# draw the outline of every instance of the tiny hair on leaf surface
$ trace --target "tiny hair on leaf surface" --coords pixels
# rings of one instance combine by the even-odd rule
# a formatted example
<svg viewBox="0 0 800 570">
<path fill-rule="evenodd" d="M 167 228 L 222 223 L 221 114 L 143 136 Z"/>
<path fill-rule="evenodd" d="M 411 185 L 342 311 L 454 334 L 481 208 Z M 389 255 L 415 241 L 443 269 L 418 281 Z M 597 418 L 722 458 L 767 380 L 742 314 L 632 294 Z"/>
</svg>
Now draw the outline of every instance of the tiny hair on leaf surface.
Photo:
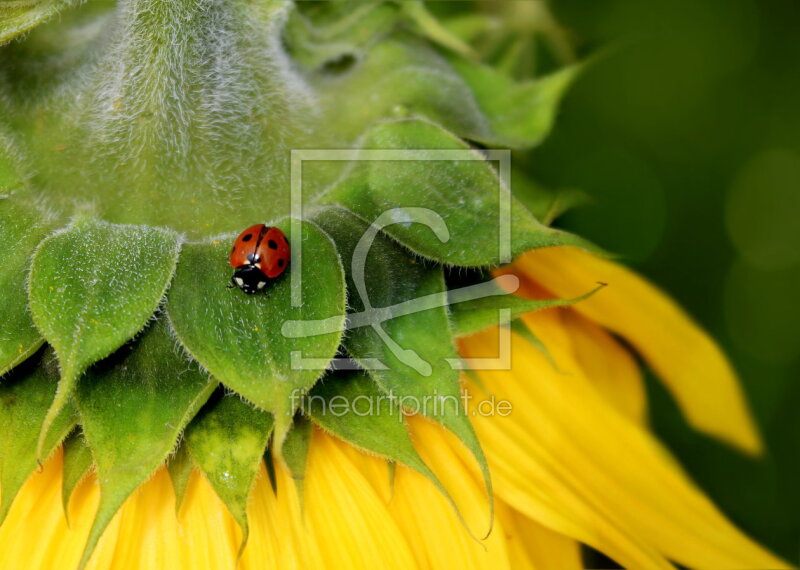
<svg viewBox="0 0 800 570">
<path fill-rule="evenodd" d="M 67 228 L 46 238 L 34 252 L 29 278 L 29 304 L 34 323 L 58 356 L 60 375 L 58 390 L 43 425 L 38 447 L 41 451 L 43 438 L 54 418 L 74 393 L 78 379 L 87 367 L 115 351 L 144 327 L 162 300 L 173 275 L 180 247 L 178 235 L 172 231 L 146 226 L 117 225 L 89 218 L 80 218 Z"/>
<path fill-rule="evenodd" d="M 343 205 L 365 220 L 375 220 L 385 212 L 394 210 L 394 223 L 383 228 L 387 234 L 419 255 L 447 265 L 470 266 L 495 266 L 506 260 L 503 255 L 517 255 L 529 250 L 549 246 L 569 244 L 592 249 L 592 245 L 577 236 L 542 225 L 510 193 L 504 182 L 483 155 L 437 124 L 424 120 L 411 119 L 383 122 L 369 130 L 361 142 L 362 154 L 349 171 L 322 199 L 325 203 Z M 401 209 L 429 210 L 429 215 L 447 228 L 434 234 L 432 222 L 421 223 Z M 392 155 L 382 151 L 401 151 Z"/>
<path fill-rule="evenodd" d="M 313 385 L 337 350 L 341 339 L 345 315 L 345 285 L 341 262 L 331 239 L 315 225 L 308 222 L 299 222 L 300 230 L 296 236 L 290 231 L 290 219 L 275 224 L 288 236 L 293 253 L 301 248 L 304 253 L 300 268 L 292 265 L 278 278 L 270 282 L 259 294 L 247 295 L 237 289 L 227 288 L 232 272 L 227 258 L 234 236 L 228 236 L 205 243 L 185 244 L 167 303 L 167 313 L 176 336 L 192 357 L 221 382 L 261 409 L 273 413 L 275 424 L 275 446 L 278 454 L 302 395 Z M 282 325 L 287 321 L 301 321 L 331 319 L 331 332 L 313 336 L 308 335 L 292 338 L 282 335 Z M 292 359 L 298 356 L 324 362 L 323 366 L 292 367 Z M 301 306 L 292 306 L 291 293 L 293 279 L 301 280 Z"/>
<path fill-rule="evenodd" d="M 173 450 L 182 431 L 211 394 L 217 383 L 200 370 L 196 363 L 188 362 L 176 347 L 165 319 L 161 318 L 148 327 L 139 339 L 93 367 L 81 378 L 75 397 L 84 434 L 96 463 L 101 495 L 100 503 L 81 564 L 87 563 L 97 542 L 114 515 L 131 493 L 151 476 Z"/>
</svg>

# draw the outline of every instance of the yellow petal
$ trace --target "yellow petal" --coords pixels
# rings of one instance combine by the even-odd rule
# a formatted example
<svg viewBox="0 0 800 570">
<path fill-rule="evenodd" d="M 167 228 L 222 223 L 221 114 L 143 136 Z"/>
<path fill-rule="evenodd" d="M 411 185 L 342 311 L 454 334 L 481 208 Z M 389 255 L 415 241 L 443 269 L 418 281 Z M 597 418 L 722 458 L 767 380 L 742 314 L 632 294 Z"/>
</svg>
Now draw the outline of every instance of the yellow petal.
<svg viewBox="0 0 800 570">
<path fill-rule="evenodd" d="M 59 449 L 44 465 L 41 471 L 33 474 L 21 489 L 4 523 L 0 528 L 0 570 L 10 570 L 22 567 L 28 570 L 59 568 L 75 568 L 79 562 L 99 500 L 99 487 L 94 476 L 87 477 L 74 490 L 71 506 L 71 526 L 68 528 L 61 504 L 62 454 Z M 118 516 L 110 523 L 86 570 L 105 570 L 111 567 L 119 524 Z"/>
<path fill-rule="evenodd" d="M 643 424 L 647 423 L 647 395 L 640 369 L 632 355 L 615 339 L 606 331 L 588 319 L 571 309 L 563 310 L 563 324 L 569 332 L 572 342 L 574 357 L 584 370 L 591 370 L 590 380 L 606 399 L 611 404 L 623 414 L 639 423 Z"/>
<path fill-rule="evenodd" d="M 559 369 L 518 335 L 513 335 L 513 369 L 479 372 L 483 384 L 494 396 L 511 401 L 515 409 L 508 417 L 474 415 L 474 424 L 484 446 L 495 478 L 495 487 L 499 496 L 533 519 L 553 529 L 594 546 L 627 567 L 664 566 L 657 553 L 690 567 L 749 568 L 780 568 L 784 564 L 736 529 L 677 467 L 676 463 L 649 433 L 613 408 L 595 387 L 574 358 L 568 330 L 560 320 L 559 310 L 550 310 L 526 317 L 526 322 L 548 348 Z M 487 344 L 486 333 L 462 340 L 462 352 L 469 357 Z M 469 390 L 478 396 L 487 397 L 473 384 Z"/>
<path fill-rule="evenodd" d="M 477 530 L 472 534 L 483 534 L 486 528 L 487 502 L 482 480 L 473 459 L 467 464 L 454 447 L 462 446 L 453 435 L 440 425 L 420 416 L 409 417 L 410 429 L 418 452 L 427 465 L 432 469 L 459 507 L 463 520 L 459 520 L 454 509 L 434 486 L 421 475 L 405 467 L 398 466 L 393 499 L 391 503 L 393 514 L 401 527 L 415 534 L 413 545 L 419 568 L 458 568 L 497 569 L 511 568 L 507 551 L 503 517 L 496 516 L 492 533 L 484 540 L 471 536 L 464 525 Z"/>
<path fill-rule="evenodd" d="M 516 511 L 501 501 L 497 502 L 498 517 L 503 520 L 504 530 L 508 544 L 508 548 L 512 568 L 518 569 L 551 570 L 569 570 L 583 567 L 579 542 L 551 530 L 537 523 Z"/>
<path fill-rule="evenodd" d="M 538 283 L 558 297 L 569 298 L 585 293 L 599 281 L 607 283 L 607 287 L 588 299 L 574 306 L 575 310 L 626 339 L 640 352 L 674 395 L 690 424 L 699 430 L 715 436 L 751 453 L 761 452 L 760 439 L 736 377 L 727 359 L 713 340 L 695 324 L 678 305 L 651 284 L 623 266 L 574 247 L 554 247 L 536 250 L 525 254 L 510 267 L 503 270 L 517 272 Z"/>
<path fill-rule="evenodd" d="M 344 444 L 321 432 L 315 431 L 309 451 L 305 484 L 305 518 L 327 568 L 371 569 L 379 559 L 382 567 L 403 569 L 414 567 L 414 558 L 406 537 L 393 519 L 385 502 L 364 475 L 342 450 Z"/>
</svg>

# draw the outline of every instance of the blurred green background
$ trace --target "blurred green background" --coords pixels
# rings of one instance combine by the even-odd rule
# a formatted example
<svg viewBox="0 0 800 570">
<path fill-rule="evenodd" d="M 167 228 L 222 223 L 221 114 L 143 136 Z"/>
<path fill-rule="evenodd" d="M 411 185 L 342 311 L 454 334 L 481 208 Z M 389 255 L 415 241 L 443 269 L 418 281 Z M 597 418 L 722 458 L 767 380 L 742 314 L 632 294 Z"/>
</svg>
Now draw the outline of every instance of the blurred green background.
<svg viewBox="0 0 800 570">
<path fill-rule="evenodd" d="M 739 372 L 768 446 L 767 456 L 755 462 L 689 429 L 666 393 L 657 382 L 649 381 L 653 426 L 704 489 L 744 530 L 791 562 L 800 562 L 800 305 L 796 297 L 800 289 L 800 1 L 785 0 L 553 0 L 552 10 L 578 48 L 579 57 L 612 48 L 583 75 L 566 99 L 552 136 L 532 156 L 532 170 L 548 187 L 578 187 L 590 194 L 593 203 L 566 214 L 559 223 L 622 255 L 625 261 L 668 291 L 721 343 Z"/>
</svg>

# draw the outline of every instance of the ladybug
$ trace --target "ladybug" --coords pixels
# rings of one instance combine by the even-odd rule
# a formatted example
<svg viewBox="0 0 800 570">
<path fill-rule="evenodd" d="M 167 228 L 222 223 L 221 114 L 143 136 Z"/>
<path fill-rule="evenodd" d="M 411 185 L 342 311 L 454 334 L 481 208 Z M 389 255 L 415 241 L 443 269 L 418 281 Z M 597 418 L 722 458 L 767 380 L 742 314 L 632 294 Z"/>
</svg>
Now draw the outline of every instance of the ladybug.
<svg viewBox="0 0 800 570">
<path fill-rule="evenodd" d="M 231 280 L 231 287 L 239 287 L 245 294 L 253 294 L 263 289 L 269 281 L 277 278 L 285 271 L 289 263 L 290 247 L 284 233 L 276 227 L 270 227 L 263 224 L 257 224 L 247 228 L 237 237 L 230 252 L 229 263 L 235 270 Z"/>
</svg>

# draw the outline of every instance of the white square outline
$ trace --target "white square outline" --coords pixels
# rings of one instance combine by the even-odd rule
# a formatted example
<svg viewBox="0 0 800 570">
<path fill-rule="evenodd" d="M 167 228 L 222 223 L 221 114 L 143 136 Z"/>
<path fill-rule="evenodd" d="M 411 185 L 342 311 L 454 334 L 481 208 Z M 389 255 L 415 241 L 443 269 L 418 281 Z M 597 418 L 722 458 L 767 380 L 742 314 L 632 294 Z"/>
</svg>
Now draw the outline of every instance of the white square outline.
<svg viewBox="0 0 800 570">
<path fill-rule="evenodd" d="M 510 165 L 511 151 L 505 149 L 291 149 L 290 154 L 290 242 L 301 245 L 290 249 L 291 265 L 294 269 L 290 273 L 291 307 L 300 307 L 302 303 L 302 238 L 295 240 L 294 236 L 301 236 L 301 221 L 303 217 L 302 179 L 302 166 L 304 161 L 340 161 L 344 162 L 375 161 L 498 161 L 498 194 L 499 212 L 498 242 L 499 264 L 511 262 L 511 207 L 512 203 Z M 467 358 L 445 359 L 454 370 L 509 370 L 511 366 L 511 327 L 500 325 L 498 358 Z M 307 369 L 325 370 L 338 360 L 342 360 L 342 366 L 348 366 L 349 359 L 336 359 L 304 358 L 299 350 L 290 353 L 292 370 Z M 498 323 L 510 323 L 511 309 L 498 309 Z M 386 365 L 376 359 L 369 359 L 369 363 L 365 362 L 371 369 L 386 369 Z"/>
</svg>

